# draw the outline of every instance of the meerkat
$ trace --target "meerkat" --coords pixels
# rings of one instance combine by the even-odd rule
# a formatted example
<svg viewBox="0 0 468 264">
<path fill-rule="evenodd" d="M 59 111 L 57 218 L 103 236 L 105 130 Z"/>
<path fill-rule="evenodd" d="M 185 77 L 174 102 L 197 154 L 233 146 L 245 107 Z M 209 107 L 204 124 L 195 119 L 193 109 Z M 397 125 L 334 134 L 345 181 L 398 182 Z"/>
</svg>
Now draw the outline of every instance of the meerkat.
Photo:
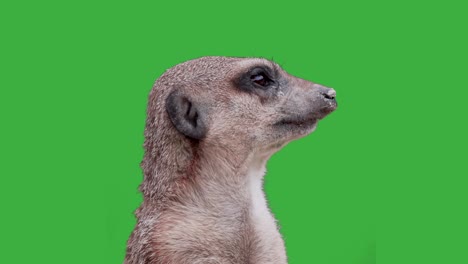
<svg viewBox="0 0 468 264">
<path fill-rule="evenodd" d="M 144 146 L 145 153 L 141 166 L 145 176 L 139 190 L 143 193 L 143 202 L 136 212 L 137 224 L 128 241 L 124 264 L 215 264 L 283 264 L 288 262 L 283 240 L 275 220 L 267 205 L 263 190 L 263 179 L 266 163 L 270 156 L 291 141 L 305 136 L 315 130 L 318 121 L 336 109 L 335 90 L 288 74 L 277 63 L 260 58 L 202 57 L 179 64 L 169 69 L 156 81 L 149 95 Z"/>
</svg>

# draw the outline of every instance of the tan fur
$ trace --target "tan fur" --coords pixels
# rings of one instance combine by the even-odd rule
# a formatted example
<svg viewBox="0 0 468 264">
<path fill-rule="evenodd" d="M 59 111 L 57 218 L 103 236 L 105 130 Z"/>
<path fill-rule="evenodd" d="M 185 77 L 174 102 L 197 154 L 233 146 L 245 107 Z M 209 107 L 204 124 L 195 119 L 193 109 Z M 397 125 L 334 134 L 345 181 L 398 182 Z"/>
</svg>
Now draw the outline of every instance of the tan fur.
<svg viewBox="0 0 468 264">
<path fill-rule="evenodd" d="M 284 244 L 273 217 L 269 211 L 262 190 L 262 179 L 267 161 L 271 155 L 292 140 L 305 136 L 315 129 L 315 123 L 277 128 L 274 124 L 289 116 L 304 116 L 323 111 L 317 120 L 334 110 L 336 103 L 321 99 L 320 92 L 327 88 L 292 76 L 283 71 L 278 65 L 265 59 L 247 58 L 204 57 L 180 64 L 166 71 L 156 82 L 149 96 L 144 148 L 145 155 L 141 165 L 144 173 L 144 180 L 140 187 L 145 200 L 136 212 L 138 223 L 128 241 L 125 264 L 170 264 L 217 263 L 246 264 L 287 263 Z M 176 129 L 169 119 L 165 103 L 170 92 L 176 90 L 187 96 L 200 107 L 207 129 L 205 137 L 200 140 L 189 139 Z M 267 96 L 262 96 L 237 88 L 234 80 L 256 65 L 262 65 L 275 69 L 281 78 L 275 91 Z"/>
</svg>

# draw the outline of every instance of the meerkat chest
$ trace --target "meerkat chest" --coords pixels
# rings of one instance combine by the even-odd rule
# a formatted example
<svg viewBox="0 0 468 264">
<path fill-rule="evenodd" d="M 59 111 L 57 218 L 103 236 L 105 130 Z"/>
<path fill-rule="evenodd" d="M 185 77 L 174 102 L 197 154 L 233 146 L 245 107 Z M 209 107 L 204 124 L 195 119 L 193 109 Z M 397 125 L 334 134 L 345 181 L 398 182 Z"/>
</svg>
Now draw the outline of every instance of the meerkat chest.
<svg viewBox="0 0 468 264">
<path fill-rule="evenodd" d="M 286 255 L 283 241 L 276 224 L 276 220 L 271 213 L 268 207 L 263 189 L 263 181 L 264 169 L 257 170 L 253 169 L 248 172 L 248 184 L 250 205 L 249 212 L 250 221 L 255 233 L 256 241 L 261 244 L 257 248 L 265 250 L 262 252 L 256 252 L 256 259 L 255 263 L 286 263 Z"/>
<path fill-rule="evenodd" d="M 211 189 L 207 192 L 211 193 L 210 208 L 202 206 L 187 206 L 187 204 L 172 207 L 172 213 L 161 217 L 155 244 L 162 245 L 158 250 L 168 252 L 175 252 L 186 257 L 185 261 L 177 261 L 173 263 L 196 263 L 191 260 L 203 259 L 204 263 L 212 263 L 200 257 L 206 255 L 210 258 L 216 259 L 217 263 L 282 264 L 286 263 L 286 255 L 283 241 L 276 225 L 275 219 L 268 208 L 262 187 L 262 178 L 265 170 L 249 170 L 244 191 L 240 191 L 213 195 L 218 188 Z"/>
<path fill-rule="evenodd" d="M 275 220 L 272 215 L 267 205 L 263 188 L 263 181 L 264 169 L 250 169 L 247 176 L 248 183 L 249 215 L 251 221 L 253 225 L 259 228 L 267 227 L 276 229 Z"/>
</svg>

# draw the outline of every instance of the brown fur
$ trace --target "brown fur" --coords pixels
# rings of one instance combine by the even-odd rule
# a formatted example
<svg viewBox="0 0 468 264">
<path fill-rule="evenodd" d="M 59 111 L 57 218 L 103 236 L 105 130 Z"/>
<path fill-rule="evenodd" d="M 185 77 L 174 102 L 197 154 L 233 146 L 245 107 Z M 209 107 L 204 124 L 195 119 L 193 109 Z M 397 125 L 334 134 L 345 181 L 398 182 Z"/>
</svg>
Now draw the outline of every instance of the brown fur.
<svg viewBox="0 0 468 264">
<path fill-rule="evenodd" d="M 288 142 L 306 135 L 315 128 L 315 123 L 335 108 L 337 104 L 323 99 L 319 93 L 327 88 L 289 75 L 274 63 L 264 59 L 213 57 L 204 57 L 180 64 L 168 70 L 158 79 L 149 95 L 144 147 L 145 153 L 141 166 L 144 173 L 144 180 L 140 187 L 144 200 L 136 214 L 138 222 L 128 241 L 125 264 L 241 263 L 246 264 L 287 263 L 284 244 L 273 217 L 267 208 L 263 196 L 261 182 L 267 159 Z M 203 139 L 197 140 L 186 137 L 175 128 L 168 116 L 165 101 L 172 90 L 178 90 L 199 106 L 208 130 Z M 255 65 L 263 65 L 274 69 L 279 76 L 277 89 L 268 95 L 260 89 L 254 93 L 244 91 L 236 86 L 236 80 Z M 303 120 L 295 125 L 275 126 L 278 121 L 293 116 Z M 312 125 L 300 118 L 318 113 Z"/>
</svg>

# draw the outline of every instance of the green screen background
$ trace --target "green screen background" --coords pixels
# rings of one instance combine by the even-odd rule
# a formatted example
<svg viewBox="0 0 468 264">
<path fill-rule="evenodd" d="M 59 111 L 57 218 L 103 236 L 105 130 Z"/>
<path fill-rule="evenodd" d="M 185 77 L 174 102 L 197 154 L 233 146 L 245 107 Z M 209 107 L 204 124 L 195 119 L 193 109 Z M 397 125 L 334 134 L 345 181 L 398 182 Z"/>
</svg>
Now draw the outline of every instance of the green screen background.
<svg viewBox="0 0 468 264">
<path fill-rule="evenodd" d="M 290 263 L 358 263 L 365 264 L 376 263 L 376 223 L 379 223 L 379 263 L 467 263 L 460 256 L 467 249 L 466 228 L 453 227 L 466 225 L 465 183 L 466 136 L 463 98 L 467 93 L 463 77 L 466 73 L 466 7 L 454 2 L 393 1 L 247 2 L 139 2 L 43 1 L 9 2 L 0 3 L 1 41 L 1 176 L 0 195 L 2 206 L 0 263 L 121 263 L 124 257 L 126 241 L 135 224 L 133 212 L 142 200 L 137 188 L 142 179 L 140 168 L 147 96 L 154 82 L 167 68 L 189 59 L 210 55 L 250 57 L 265 57 L 276 61 L 292 74 L 337 89 L 338 110 L 319 123 L 316 133 L 289 144 L 269 161 L 265 187 L 270 206 L 282 228 Z"/>
</svg>

